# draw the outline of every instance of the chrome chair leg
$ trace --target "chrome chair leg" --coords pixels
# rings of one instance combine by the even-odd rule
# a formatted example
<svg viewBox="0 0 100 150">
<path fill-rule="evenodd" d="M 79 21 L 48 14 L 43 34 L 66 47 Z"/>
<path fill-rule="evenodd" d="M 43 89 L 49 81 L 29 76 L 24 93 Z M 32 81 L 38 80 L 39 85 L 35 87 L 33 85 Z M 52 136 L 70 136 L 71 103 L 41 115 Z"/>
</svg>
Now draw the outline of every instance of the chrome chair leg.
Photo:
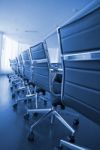
<svg viewBox="0 0 100 150">
<path fill-rule="evenodd" d="M 84 148 L 82 147 L 68 142 L 63 140 L 60 140 L 60 145 L 59 150 L 62 150 L 64 146 L 65 147 L 66 147 L 72 150 L 90 150 L 86 148 Z"/>
<path fill-rule="evenodd" d="M 15 103 L 13 104 L 13 108 L 16 109 L 17 109 L 18 103 L 22 101 L 26 102 L 24 101 L 26 100 L 27 101 L 31 98 L 35 96 L 35 94 L 31 94 L 29 87 L 28 86 L 24 87 L 26 86 L 22 87 L 19 89 L 20 91 L 23 90 L 27 90 L 27 92 L 26 96 L 21 98 L 17 98 Z"/>
<path fill-rule="evenodd" d="M 75 132 L 75 130 L 65 121 L 57 111 L 53 111 L 54 116 L 67 128 L 69 129 L 67 130 L 70 130 L 72 134 L 72 136 Z"/>
<path fill-rule="evenodd" d="M 44 115 L 37 121 L 33 124 L 31 125 L 29 134 L 28 135 L 28 139 L 29 141 L 33 141 L 34 140 L 34 136 L 33 129 L 47 118 L 51 115 L 52 115 L 60 121 L 71 133 L 71 134 L 72 135 L 68 136 L 70 140 L 69 141 L 74 143 L 75 139 L 74 138 L 75 134 L 75 130 L 60 116 L 57 111 L 54 110 L 54 108 L 50 108 L 52 109 L 47 109 L 42 110 L 44 109 L 41 109 L 37 110 L 39 109 L 34 110 L 35 112 L 36 110 L 39 111 L 44 112 L 44 110 L 46 111 L 45 112 L 47 111 L 48 112 Z M 51 116 L 51 123 L 53 123 L 53 119 Z M 32 111 L 33 113 L 33 109 Z"/>
<path fill-rule="evenodd" d="M 50 116 L 53 110 L 51 109 L 50 111 L 45 114 L 37 121 L 32 125 L 31 124 L 30 130 L 28 136 L 28 140 L 30 141 L 34 141 L 34 134 L 33 129 L 44 120 Z"/>
</svg>

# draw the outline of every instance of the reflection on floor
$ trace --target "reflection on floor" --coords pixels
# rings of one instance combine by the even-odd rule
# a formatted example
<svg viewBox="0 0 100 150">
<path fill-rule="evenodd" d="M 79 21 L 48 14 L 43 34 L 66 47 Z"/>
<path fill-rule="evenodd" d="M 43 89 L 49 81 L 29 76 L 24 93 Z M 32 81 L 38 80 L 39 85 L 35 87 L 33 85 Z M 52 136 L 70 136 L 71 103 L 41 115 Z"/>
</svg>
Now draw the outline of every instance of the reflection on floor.
<svg viewBox="0 0 100 150">
<path fill-rule="evenodd" d="M 27 139 L 27 134 L 29 130 L 31 124 L 37 120 L 41 115 L 38 115 L 36 118 L 34 115 L 30 121 L 26 121 L 22 118 L 25 112 L 25 108 L 23 103 L 20 103 L 17 111 L 13 111 L 12 107 L 12 103 L 14 103 L 14 100 L 12 100 L 8 80 L 6 76 L 1 76 L 0 79 L 0 150 L 54 150 L 55 146 L 59 146 L 59 140 L 62 139 L 67 139 L 67 136 L 69 132 L 65 129 L 65 127 L 60 124 L 56 119 L 53 124 L 54 125 L 50 125 L 50 118 L 49 118 L 36 127 L 34 131 L 35 133 L 35 141 L 31 144 Z M 80 115 L 80 128 L 79 128 L 77 133 L 76 134 L 76 142 L 77 144 L 82 146 L 87 147 L 93 150 L 100 150 L 100 127 L 84 117 Z M 61 114 L 71 125 L 74 118 L 67 113 L 65 109 L 64 111 L 60 111 Z"/>
</svg>

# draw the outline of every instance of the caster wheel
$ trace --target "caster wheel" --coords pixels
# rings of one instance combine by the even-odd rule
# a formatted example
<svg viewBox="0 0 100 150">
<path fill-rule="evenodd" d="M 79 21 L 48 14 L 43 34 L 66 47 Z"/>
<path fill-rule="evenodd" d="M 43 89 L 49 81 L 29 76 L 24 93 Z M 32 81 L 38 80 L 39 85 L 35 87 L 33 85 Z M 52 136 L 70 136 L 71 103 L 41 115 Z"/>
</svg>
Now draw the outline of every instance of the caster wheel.
<svg viewBox="0 0 100 150">
<path fill-rule="evenodd" d="M 46 106 L 47 105 L 47 101 L 44 101 L 44 105 Z"/>
<path fill-rule="evenodd" d="M 13 109 L 17 109 L 18 104 L 16 102 L 13 106 Z"/>
<path fill-rule="evenodd" d="M 63 147 L 61 146 L 57 146 L 59 147 L 55 147 L 55 150 L 63 150 Z"/>
<path fill-rule="evenodd" d="M 67 137 L 68 141 L 68 142 L 72 143 L 75 143 L 75 137 L 72 135 Z"/>
<path fill-rule="evenodd" d="M 15 89 L 17 88 L 17 85 L 14 85 Z"/>
<path fill-rule="evenodd" d="M 36 117 L 38 116 L 38 113 L 36 113 L 32 114 Z"/>
<path fill-rule="evenodd" d="M 15 98 L 15 94 L 12 94 L 12 98 Z"/>
<path fill-rule="evenodd" d="M 32 132 L 30 132 L 27 139 L 29 140 L 27 141 L 33 142 L 34 140 L 34 133 Z"/>
<path fill-rule="evenodd" d="M 65 106 L 63 105 L 61 105 L 61 109 L 64 110 L 65 108 Z"/>
<path fill-rule="evenodd" d="M 74 119 L 73 124 L 74 126 L 78 126 L 79 124 L 79 119 Z"/>
<path fill-rule="evenodd" d="M 32 99 L 28 99 L 28 102 L 31 103 Z"/>
<path fill-rule="evenodd" d="M 10 87 L 11 91 L 13 90 L 13 87 Z"/>
<path fill-rule="evenodd" d="M 53 103 L 54 108 L 58 107 L 57 106 L 57 104 Z"/>
<path fill-rule="evenodd" d="M 22 93 L 24 93 L 24 90 L 22 90 Z"/>
<path fill-rule="evenodd" d="M 18 94 L 21 92 L 17 91 L 17 95 Z"/>
<path fill-rule="evenodd" d="M 30 117 L 28 113 L 24 115 L 24 119 L 27 120 L 29 120 L 29 116 Z"/>
<path fill-rule="evenodd" d="M 26 98 L 24 101 L 25 105 L 27 102 Z"/>
</svg>

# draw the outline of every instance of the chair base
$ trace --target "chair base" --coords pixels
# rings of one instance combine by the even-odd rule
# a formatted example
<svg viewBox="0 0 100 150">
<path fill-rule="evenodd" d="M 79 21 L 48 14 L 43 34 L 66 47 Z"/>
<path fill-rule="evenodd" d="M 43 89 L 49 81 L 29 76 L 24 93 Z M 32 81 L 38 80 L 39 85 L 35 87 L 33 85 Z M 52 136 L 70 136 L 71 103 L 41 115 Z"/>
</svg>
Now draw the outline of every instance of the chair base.
<svg viewBox="0 0 100 150">
<path fill-rule="evenodd" d="M 13 109 L 16 110 L 18 105 L 16 102 L 14 105 L 13 103 Z"/>
<path fill-rule="evenodd" d="M 60 141 L 60 145 L 58 149 L 59 150 L 63 150 L 63 147 L 66 147 L 73 150 L 89 150 L 89 149 L 78 146 L 67 141 L 61 140 Z"/>
<path fill-rule="evenodd" d="M 60 116 L 62 115 L 58 115 L 60 114 L 52 108 L 50 109 L 43 109 L 45 110 L 41 109 L 37 109 L 33 111 L 36 112 L 36 111 L 39 112 L 44 112 L 42 111 L 46 112 L 47 110 L 47 113 L 42 116 L 39 120 L 32 125 L 31 124 L 30 130 L 28 135 L 28 139 L 30 142 L 30 136 L 32 140 L 32 135 L 34 140 L 34 134 L 33 129 L 43 121 L 50 116 L 51 116 L 51 125 L 53 123 L 54 117 L 58 119 L 71 133 L 70 136 L 67 137 L 70 139 L 70 142 L 74 142 L 75 140 L 75 136 L 74 138 L 75 132 L 75 130 Z"/>
</svg>

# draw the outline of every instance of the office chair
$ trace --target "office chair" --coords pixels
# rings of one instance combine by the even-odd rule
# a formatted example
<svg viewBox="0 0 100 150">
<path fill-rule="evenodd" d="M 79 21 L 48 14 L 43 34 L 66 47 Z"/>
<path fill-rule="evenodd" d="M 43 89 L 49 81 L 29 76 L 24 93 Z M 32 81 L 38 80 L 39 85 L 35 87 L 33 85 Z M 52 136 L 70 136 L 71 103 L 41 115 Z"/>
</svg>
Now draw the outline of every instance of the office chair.
<svg viewBox="0 0 100 150">
<path fill-rule="evenodd" d="M 28 82 L 26 82 L 27 84 L 26 83 L 27 87 L 27 97 L 31 97 L 30 96 L 32 97 L 32 95 L 30 95 L 34 93 L 34 90 L 33 91 L 32 88 L 34 89 L 34 86 L 35 86 L 33 82 L 32 81 L 32 65 L 31 58 L 30 54 L 29 49 L 26 50 L 22 52 L 23 61 L 24 75 L 24 80 Z"/>
<path fill-rule="evenodd" d="M 26 87 L 24 79 L 24 69 L 23 64 L 24 64 L 22 56 L 22 54 L 20 54 L 17 59 L 18 59 L 18 64 L 17 62 L 18 69 L 18 73 L 19 79 L 15 86 L 14 95 L 15 93 L 19 94 L 19 92 L 23 92 L 26 91 Z M 25 98 L 17 98 L 14 104 L 13 103 L 13 108 L 16 109 L 17 109 L 18 103 L 18 102 L 23 101 L 25 101 Z"/>
<path fill-rule="evenodd" d="M 19 61 L 17 57 L 13 60 L 10 60 L 10 65 L 12 69 L 14 72 L 13 81 L 12 79 L 12 84 L 16 84 L 20 81 L 21 77 L 20 79 L 19 66 Z"/>
<path fill-rule="evenodd" d="M 26 84 L 26 95 L 25 96 L 26 100 L 33 99 L 34 95 L 35 97 L 34 90 L 34 86 L 35 86 L 33 82 L 32 81 L 32 67 L 30 54 L 29 49 L 26 50 L 22 52 L 23 63 L 24 75 L 24 79 L 26 82 L 25 86 Z M 24 116 L 25 120 L 27 118 L 28 120 L 29 115 L 28 117 L 28 114 L 26 118 L 25 114 Z"/>
<path fill-rule="evenodd" d="M 24 73 L 24 79 L 28 81 L 26 82 L 31 82 L 32 81 L 32 77 L 31 64 L 31 59 L 29 51 L 29 49 L 28 49 L 22 52 L 23 63 Z"/>
<path fill-rule="evenodd" d="M 44 72 L 44 77 L 47 76 L 48 72 L 45 71 L 45 63 L 46 59 L 43 47 L 43 43 L 40 43 L 36 45 L 31 47 L 29 53 L 31 57 L 31 66 L 29 72 L 30 70 L 30 74 L 32 74 L 28 77 L 28 81 L 29 80 L 31 84 L 33 84 L 34 89 L 33 98 L 35 101 L 35 105 L 33 109 L 27 108 L 27 112 L 24 116 L 25 119 L 29 119 L 30 115 L 30 113 L 36 116 L 38 116 L 36 115 L 40 112 L 45 112 L 51 109 L 42 109 L 38 108 L 38 102 L 40 95 L 41 92 L 41 98 L 43 99 L 45 105 L 47 101 L 43 96 L 42 98 L 42 95 L 45 95 L 45 91 L 42 87 L 41 89 L 42 84 L 41 86 L 38 86 L 38 83 L 39 81 L 41 85 L 41 82 L 39 80 L 41 80 L 42 79 L 38 73 L 39 68 L 40 68 L 42 73 Z M 46 80 L 48 80 L 47 77 Z M 29 67 L 27 68 L 29 69 Z M 38 80 L 38 82 L 36 81 Z M 42 81 L 43 83 L 43 80 Z M 28 95 L 27 96 L 28 98 Z"/>
<path fill-rule="evenodd" d="M 32 73 L 31 64 L 31 60 L 29 52 L 29 49 L 28 49 L 24 51 L 19 55 L 19 75 L 21 76 L 22 80 L 22 82 L 19 86 L 16 91 L 18 92 L 21 91 L 26 91 L 22 94 L 24 94 L 24 96 L 17 99 L 16 98 L 16 103 L 12 106 L 15 108 L 17 108 L 18 102 L 22 101 L 27 102 L 28 105 L 28 102 L 34 98 L 35 95 L 34 92 L 33 88 L 34 90 L 34 85 L 32 81 Z M 29 119 L 29 115 L 27 112 L 24 116 L 24 118 L 28 120 Z"/>
<path fill-rule="evenodd" d="M 17 58 L 16 58 L 12 60 L 10 59 L 9 59 L 11 70 L 12 68 L 12 73 L 8 75 L 9 81 L 9 82 L 17 78 L 18 67 L 17 69 L 16 65 L 17 67 Z"/>
<path fill-rule="evenodd" d="M 58 28 L 58 32 L 60 41 L 61 54 L 63 65 L 63 76 L 62 97 L 62 102 L 64 106 L 70 107 L 78 112 L 82 114 L 94 122 L 100 125 L 100 72 L 100 42 L 99 38 L 100 34 L 100 3 L 97 1 L 93 1 L 92 3 L 87 6 L 71 19 L 64 25 L 62 27 Z M 67 146 L 69 145 L 73 147 L 73 145 L 63 140 L 60 140 L 60 143 L 61 148 L 62 150 L 63 146 L 69 147 Z M 83 148 L 80 149 L 83 150 Z"/>
<path fill-rule="evenodd" d="M 33 66 L 33 80 L 37 88 L 36 89 L 36 93 L 38 93 L 40 91 L 48 91 L 50 94 L 51 92 L 52 106 L 51 108 L 41 109 L 37 108 L 32 110 L 32 112 L 43 112 L 47 113 L 45 114 L 36 122 L 32 125 L 31 125 L 29 134 L 28 135 L 28 139 L 29 141 L 33 141 L 34 139 L 34 134 L 33 130 L 39 123 L 43 121 L 50 116 L 51 116 L 51 123 L 52 125 L 53 121 L 54 116 L 71 132 L 70 138 L 72 142 L 73 140 L 73 135 L 75 132 L 75 130 L 61 117 L 55 109 L 55 106 L 59 105 L 63 105 L 61 103 L 61 93 L 60 89 L 56 91 L 55 92 L 55 85 L 56 83 L 57 85 L 56 89 L 59 89 L 57 88 L 61 87 L 61 80 L 60 78 L 60 83 L 58 78 L 58 81 L 57 78 L 53 80 L 52 81 L 51 76 L 49 64 L 47 54 L 47 49 L 45 43 L 41 43 L 35 46 L 34 45 L 33 52 L 31 48 L 31 54 L 33 59 L 34 57 Z M 57 76 L 59 76 L 58 73 Z M 61 79 L 61 74 L 60 77 Z M 52 88 L 51 86 L 52 83 Z M 55 84 L 54 83 L 55 81 Z M 30 111 L 31 113 L 31 110 Z"/>
<path fill-rule="evenodd" d="M 16 58 L 12 60 L 8 60 L 10 61 L 10 66 L 13 72 L 11 72 L 13 73 L 8 76 L 9 77 L 10 87 L 13 92 L 14 88 L 14 86 L 15 88 L 17 84 L 20 80 L 20 78 L 18 74 L 18 62 L 17 58 Z M 13 93 L 12 96 L 13 97 L 16 95 Z"/>
</svg>

